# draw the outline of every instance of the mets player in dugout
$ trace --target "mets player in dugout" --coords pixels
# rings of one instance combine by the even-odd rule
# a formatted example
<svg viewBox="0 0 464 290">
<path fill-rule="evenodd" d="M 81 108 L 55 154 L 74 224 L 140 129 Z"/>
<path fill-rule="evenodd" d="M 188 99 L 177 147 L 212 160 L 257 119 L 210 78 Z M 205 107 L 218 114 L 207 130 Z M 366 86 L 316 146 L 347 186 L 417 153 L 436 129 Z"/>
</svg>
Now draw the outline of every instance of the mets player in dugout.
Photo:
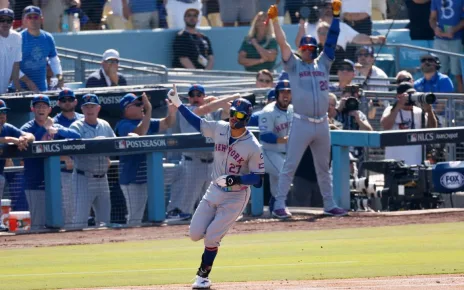
<svg viewBox="0 0 464 290">
<path fill-rule="evenodd" d="M 252 104 L 244 98 L 238 98 L 233 101 L 230 110 L 229 122 L 221 121 L 211 121 L 199 117 L 181 103 L 174 84 L 173 89 L 169 91 L 168 96 L 171 101 L 178 109 L 184 118 L 205 137 L 214 139 L 214 158 L 212 176 L 212 181 L 194 213 L 190 226 L 190 238 L 194 241 L 204 240 L 205 248 L 195 281 L 192 286 L 193 289 L 209 289 L 212 285 L 209 276 L 222 239 L 244 209 L 248 202 L 251 193 L 250 186 L 260 187 L 262 183 L 262 177 L 264 173 L 264 162 L 260 143 L 254 135 L 245 128 L 252 114 Z"/>
<path fill-rule="evenodd" d="M 331 24 L 323 50 L 318 57 L 317 52 L 317 41 L 313 36 L 307 35 L 302 37 L 299 48 L 300 59 L 294 55 L 283 31 L 278 21 L 278 10 L 276 5 L 272 5 L 268 11 L 268 18 L 272 21 L 277 41 L 280 47 L 285 70 L 288 74 L 289 80 L 292 85 L 292 102 L 294 110 L 292 123 L 287 144 L 287 154 L 279 180 L 274 208 L 272 215 L 279 218 L 284 219 L 291 217 L 291 214 L 286 207 L 285 201 L 298 165 L 308 145 L 313 153 L 315 169 L 324 204 L 324 213 L 328 215 L 342 216 L 348 214 L 345 210 L 338 207 L 333 198 L 332 176 L 330 169 L 330 134 L 327 113 L 329 105 L 329 72 L 335 56 L 335 49 L 340 30 L 339 26 L 340 22 L 341 0 L 333 0 L 332 5 L 334 18 Z"/>
</svg>

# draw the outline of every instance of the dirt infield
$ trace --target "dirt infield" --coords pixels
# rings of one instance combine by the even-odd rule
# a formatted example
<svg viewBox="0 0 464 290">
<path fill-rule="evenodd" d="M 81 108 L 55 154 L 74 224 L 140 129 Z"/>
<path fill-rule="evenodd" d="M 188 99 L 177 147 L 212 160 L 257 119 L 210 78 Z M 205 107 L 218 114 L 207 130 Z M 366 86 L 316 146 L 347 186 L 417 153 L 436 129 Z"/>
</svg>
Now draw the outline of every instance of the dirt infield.
<svg viewBox="0 0 464 290">
<path fill-rule="evenodd" d="M 352 213 L 346 217 L 327 217 L 317 214 L 298 214 L 288 221 L 281 221 L 269 218 L 258 218 L 246 217 L 234 225 L 229 234 L 255 233 L 262 232 L 308 230 L 319 230 L 345 228 L 388 226 L 411 224 L 419 224 L 453 222 L 464 222 L 464 211 L 443 212 L 438 210 L 431 213 L 412 212 L 376 214 L 372 213 Z M 111 243 L 117 242 L 151 240 L 183 238 L 188 237 L 188 222 L 180 225 L 168 225 L 135 228 L 111 229 L 94 229 L 79 231 L 39 234 L 12 235 L 8 234 L 0 235 L 0 248 L 13 248 L 36 247 L 67 245 L 77 245 Z"/>
</svg>

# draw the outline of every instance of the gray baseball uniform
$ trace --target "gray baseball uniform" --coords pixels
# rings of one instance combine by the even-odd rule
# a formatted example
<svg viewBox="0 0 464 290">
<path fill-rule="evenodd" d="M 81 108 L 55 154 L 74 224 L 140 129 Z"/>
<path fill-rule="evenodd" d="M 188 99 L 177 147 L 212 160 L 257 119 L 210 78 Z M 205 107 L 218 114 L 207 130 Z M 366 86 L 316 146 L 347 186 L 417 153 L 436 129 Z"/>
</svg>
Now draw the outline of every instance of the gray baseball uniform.
<svg viewBox="0 0 464 290">
<path fill-rule="evenodd" d="M 212 171 L 212 181 L 207 190 L 193 216 L 190 227 L 190 236 L 192 240 L 197 241 L 204 238 L 204 243 L 206 247 L 218 247 L 223 237 L 242 212 L 248 202 L 250 195 L 250 186 L 246 185 L 236 185 L 228 187 L 220 187 L 214 181 L 221 176 L 226 175 L 245 175 L 251 173 L 264 174 L 264 164 L 261 146 L 255 136 L 249 132 L 242 136 L 229 145 L 230 136 L 231 132 L 229 123 L 222 121 L 208 121 L 203 119 L 201 122 L 201 131 L 204 136 L 214 139 L 214 159 Z"/>
<path fill-rule="evenodd" d="M 275 204 L 275 209 L 280 209 L 285 208 L 285 201 L 288 193 L 295 173 L 301 159 L 307 147 L 310 146 L 313 153 L 315 167 L 318 179 L 318 183 L 324 200 L 324 209 L 329 210 L 335 207 L 333 197 L 332 178 L 329 165 L 330 161 L 330 151 L 331 145 L 327 114 L 329 102 L 329 72 L 333 61 L 323 52 L 311 63 L 305 63 L 292 54 L 288 61 L 284 63 L 284 70 L 289 74 L 289 80 L 292 85 L 292 102 L 294 109 L 293 120 L 289 135 L 287 146 L 287 154 L 278 184 L 278 191 Z"/>
<path fill-rule="evenodd" d="M 81 155 L 79 156 L 73 156 L 74 161 L 73 182 L 74 205 L 75 209 L 74 219 L 73 223 L 75 227 L 85 227 L 87 226 L 90 209 L 93 205 L 97 225 L 101 222 L 110 223 L 110 216 L 111 206 L 110 193 L 107 176 L 107 172 L 109 167 L 108 157 L 97 155 Z M 85 139 L 100 137 L 116 137 L 110 125 L 105 120 L 99 119 L 96 126 L 92 126 L 88 124 L 83 120 L 75 121 L 69 128 L 81 134 L 82 138 Z"/>
<path fill-rule="evenodd" d="M 209 185 L 211 181 L 211 176 L 213 157 L 213 152 L 184 152 L 178 171 L 178 175 L 179 179 L 172 185 L 170 202 L 168 206 L 168 211 L 178 208 L 180 210 L 184 213 L 193 213 L 195 204 L 199 201 Z M 199 132 L 184 119 L 181 115 L 177 117 L 180 133 L 197 133 Z M 207 120 L 221 120 L 222 109 L 202 117 Z M 198 107 L 196 106 L 185 106 L 192 111 Z"/>
<path fill-rule="evenodd" d="M 272 133 L 279 137 L 283 137 L 288 136 L 293 116 L 293 106 L 290 104 L 286 111 L 279 109 L 275 102 L 265 106 L 259 115 L 259 122 L 260 136 L 267 133 Z M 276 198 L 277 192 L 277 188 L 280 174 L 282 170 L 285 159 L 286 151 L 286 144 L 268 143 L 261 140 L 264 156 L 265 169 L 269 176 L 271 194 Z"/>
</svg>

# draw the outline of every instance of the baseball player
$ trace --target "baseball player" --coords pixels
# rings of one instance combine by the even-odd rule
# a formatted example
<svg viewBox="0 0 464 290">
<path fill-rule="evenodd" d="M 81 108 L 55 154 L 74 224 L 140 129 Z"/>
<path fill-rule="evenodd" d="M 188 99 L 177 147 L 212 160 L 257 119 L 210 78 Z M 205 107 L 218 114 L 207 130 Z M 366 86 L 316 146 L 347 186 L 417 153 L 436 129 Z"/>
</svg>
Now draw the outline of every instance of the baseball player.
<svg viewBox="0 0 464 290">
<path fill-rule="evenodd" d="M 116 126 L 115 131 L 118 136 L 136 136 L 153 135 L 166 130 L 172 126 L 175 122 L 177 108 L 173 105 L 168 103 L 168 116 L 162 119 L 157 119 L 151 118 L 152 112 L 152 106 L 145 92 L 140 97 L 132 93 L 128 93 L 120 101 L 120 108 L 122 112 L 123 118 Z M 124 155 L 120 156 L 119 172 L 119 182 L 125 198 L 127 209 L 126 223 L 131 225 L 141 223 L 148 197 L 147 188 L 147 167 L 145 154 L 135 154 L 131 155 Z"/>
<path fill-rule="evenodd" d="M 195 205 L 200 199 L 211 182 L 211 175 L 213 159 L 213 154 L 210 152 L 184 152 L 180 163 L 179 172 L 179 179 L 172 185 L 170 202 L 168 206 L 167 220 L 187 220 L 191 218 Z M 219 98 L 208 103 L 205 103 L 205 90 L 203 86 L 196 84 L 189 87 L 188 94 L 189 105 L 185 106 L 197 115 L 202 116 L 208 120 L 221 120 L 229 117 L 230 102 L 239 97 L 239 95 L 228 96 Z M 178 118 L 179 127 L 181 133 L 193 133 L 198 131 L 183 118 Z"/>
<path fill-rule="evenodd" d="M 70 156 L 61 156 L 60 158 L 62 162 L 61 175 L 63 210 L 63 214 L 65 225 L 65 227 L 72 224 L 74 211 L 72 202 L 74 197 L 72 193 L 72 183 L 73 161 Z M 69 128 L 73 122 L 84 117 L 82 114 L 75 112 L 75 108 L 77 105 L 77 100 L 74 91 L 67 88 L 65 88 L 59 92 L 58 99 L 58 105 L 62 111 L 53 118 L 54 123 L 61 125 L 64 127 Z"/>
<path fill-rule="evenodd" d="M 74 169 L 72 178 L 74 199 L 73 203 L 75 211 L 74 216 L 73 225 L 80 228 L 88 226 L 88 217 L 92 206 L 94 208 L 96 224 L 109 224 L 111 207 L 109 184 L 108 183 L 107 174 L 110 164 L 109 158 L 105 156 L 95 155 L 82 155 L 73 157 L 74 163 Z M 107 121 L 97 118 L 101 108 L 99 98 L 94 94 L 87 94 L 82 97 L 83 101 L 81 108 L 84 115 L 84 119 L 77 120 L 71 124 L 70 129 L 77 131 L 84 139 L 95 138 L 107 138 L 116 137 L 111 127 Z"/>
<path fill-rule="evenodd" d="M 209 277 L 221 240 L 242 212 L 249 200 L 252 185 L 261 186 L 262 175 L 264 174 L 264 164 L 261 146 L 256 138 L 245 128 L 252 112 L 252 105 L 248 100 L 241 98 L 234 100 L 231 105 L 229 122 L 221 121 L 210 121 L 199 117 L 181 103 L 174 85 L 172 90 L 167 94 L 169 98 L 183 116 L 197 131 L 201 132 L 203 136 L 212 138 L 214 142 L 214 159 L 212 177 L 212 181 L 195 212 L 190 225 L 190 237 L 194 242 L 204 238 L 205 248 L 195 281 L 192 286 L 193 289 L 209 289 L 211 285 Z"/>
<path fill-rule="evenodd" d="M 278 82 L 275 88 L 276 101 L 264 107 L 259 117 L 260 140 L 263 147 L 264 160 L 265 164 L 265 169 L 269 176 L 270 189 L 272 197 L 269 204 L 271 215 L 274 207 L 273 203 L 277 194 L 277 188 L 280 174 L 282 170 L 286 154 L 286 146 L 288 139 L 288 135 L 293 117 L 293 108 L 291 104 L 291 92 L 290 83 L 287 79 Z"/>
<path fill-rule="evenodd" d="M 8 123 L 7 122 L 7 112 L 11 109 L 6 106 L 5 101 L 0 99 L 0 144 L 12 143 L 17 145 L 19 150 L 26 150 L 29 144 L 35 140 L 34 135 L 22 131 L 16 127 Z M 0 199 L 2 198 L 4 190 L 5 182 L 5 178 L 3 175 L 6 160 L 2 159 L 0 162 Z"/>
<path fill-rule="evenodd" d="M 272 20 L 277 40 L 281 50 L 285 72 L 288 73 L 289 80 L 292 84 L 292 101 L 294 109 L 292 125 L 287 142 L 287 154 L 279 180 L 275 203 L 272 215 L 283 219 L 291 217 L 285 203 L 293 178 L 302 156 L 308 146 L 310 146 L 314 157 L 316 171 L 319 185 L 324 202 L 324 212 L 329 215 L 346 215 L 347 212 L 336 205 L 333 199 L 332 177 L 330 171 L 330 147 L 331 149 L 329 126 L 327 118 L 329 99 L 328 93 L 329 85 L 329 73 L 334 57 L 336 45 L 339 33 L 339 19 L 341 8 L 341 0 L 334 0 L 332 4 L 334 17 L 327 36 L 323 51 L 318 57 L 317 52 L 317 43 L 314 37 L 308 35 L 303 37 L 300 42 L 299 52 L 301 59 L 294 55 L 283 31 L 277 20 L 278 13 L 276 5 L 272 5 L 268 11 L 268 17 Z"/>
<path fill-rule="evenodd" d="M 44 227 L 46 219 L 45 206 L 44 173 L 44 160 L 41 158 L 26 158 L 24 161 L 24 172 L 25 192 L 31 216 L 31 229 L 36 230 Z M 34 96 L 31 102 L 31 109 L 34 115 L 34 120 L 29 121 L 21 127 L 22 131 L 30 133 L 34 135 L 36 141 L 43 141 L 63 139 L 77 139 L 81 137 L 78 133 L 73 131 L 58 124 L 54 124 L 53 119 L 48 117 L 52 110 L 49 97 L 45 95 L 40 94 Z M 36 153 L 41 153 L 37 151 Z"/>
</svg>

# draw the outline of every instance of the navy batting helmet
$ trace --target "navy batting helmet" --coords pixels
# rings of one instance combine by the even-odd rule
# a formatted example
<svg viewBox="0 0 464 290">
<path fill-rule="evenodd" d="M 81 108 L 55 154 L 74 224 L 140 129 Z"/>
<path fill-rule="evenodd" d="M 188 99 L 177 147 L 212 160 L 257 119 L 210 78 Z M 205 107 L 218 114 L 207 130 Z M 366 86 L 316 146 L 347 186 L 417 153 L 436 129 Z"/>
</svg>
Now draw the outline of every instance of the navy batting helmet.
<svg viewBox="0 0 464 290">
<path fill-rule="evenodd" d="M 233 128 L 235 129 L 239 129 L 245 127 L 250 119 L 252 112 L 253 107 L 251 103 L 251 102 L 246 99 L 242 98 L 238 98 L 233 101 L 230 110 L 230 117 L 235 117 L 239 120 L 238 122 L 234 124 Z"/>
<path fill-rule="evenodd" d="M 268 101 L 274 101 L 276 97 L 275 93 L 275 89 L 270 89 L 267 94 L 267 97 Z"/>
<path fill-rule="evenodd" d="M 275 94 L 277 100 L 279 96 L 279 92 L 283 90 L 287 90 L 291 91 L 290 82 L 287 80 L 282 80 L 278 82 L 277 83 L 275 87 Z"/>
<path fill-rule="evenodd" d="M 317 48 L 318 44 L 316 39 L 310 35 L 306 35 L 301 38 L 299 48 L 300 50 L 304 50 L 309 49 L 311 52 L 311 56 L 314 60 L 317 56 Z"/>
</svg>

